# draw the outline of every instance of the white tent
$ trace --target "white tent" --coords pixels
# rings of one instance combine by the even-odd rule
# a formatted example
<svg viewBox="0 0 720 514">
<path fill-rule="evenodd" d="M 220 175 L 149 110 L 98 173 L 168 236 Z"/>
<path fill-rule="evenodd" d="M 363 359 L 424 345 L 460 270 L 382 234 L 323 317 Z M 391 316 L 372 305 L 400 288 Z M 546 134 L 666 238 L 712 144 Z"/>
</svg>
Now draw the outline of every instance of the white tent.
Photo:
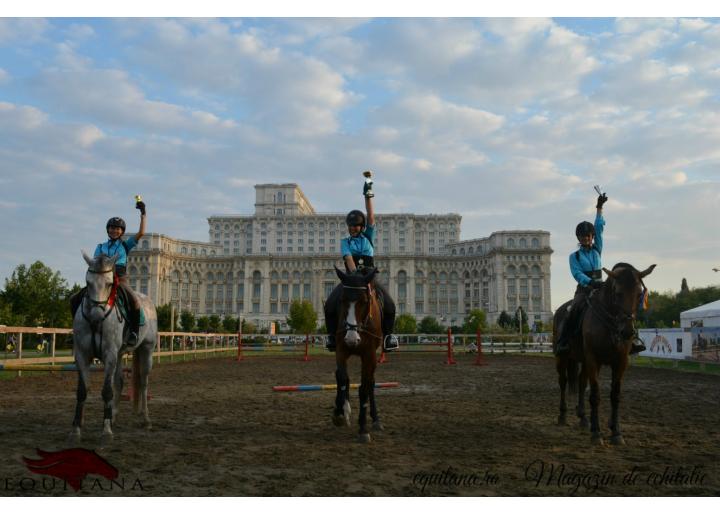
<svg viewBox="0 0 720 514">
<path fill-rule="evenodd" d="M 694 326 L 713 327 L 720 327 L 720 300 L 719 300 L 682 312 L 680 316 L 680 324 L 682 328 L 690 328 Z"/>
</svg>

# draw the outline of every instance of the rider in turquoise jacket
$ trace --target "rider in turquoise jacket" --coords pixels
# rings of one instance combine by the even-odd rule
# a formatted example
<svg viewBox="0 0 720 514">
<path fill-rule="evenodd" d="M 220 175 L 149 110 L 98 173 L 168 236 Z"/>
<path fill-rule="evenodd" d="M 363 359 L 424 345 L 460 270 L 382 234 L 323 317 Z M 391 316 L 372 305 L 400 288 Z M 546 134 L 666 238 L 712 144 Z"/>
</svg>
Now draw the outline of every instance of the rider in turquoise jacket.
<svg viewBox="0 0 720 514">
<path fill-rule="evenodd" d="M 367 171 L 363 174 L 367 177 L 363 191 L 367 213 L 367 219 L 363 211 L 355 210 L 348 213 L 346 220 L 349 235 L 341 240 L 341 253 L 347 272 L 353 272 L 359 269 L 374 267 L 374 247 L 375 221 L 372 200 L 373 196 L 372 187 L 371 172 Z M 375 279 L 373 285 L 382 297 L 382 313 L 383 347 L 386 352 L 395 351 L 399 346 L 398 339 L 393 333 L 396 310 L 395 305 L 387 289 Z M 338 309 L 343 286 L 339 283 L 326 300 L 324 308 L 325 322 L 328 334 L 327 349 L 333 353 L 336 349 L 335 335 L 337 328 Z"/>
<path fill-rule="evenodd" d="M 126 223 L 122 218 L 116 217 L 110 218 L 105 225 L 108 236 L 108 240 L 97 245 L 94 254 L 94 259 L 104 254 L 110 257 L 119 256 L 115 263 L 115 272 L 118 277 L 120 286 L 125 292 L 127 297 L 130 301 L 128 312 L 130 331 L 128 343 L 131 347 L 137 345 L 140 325 L 141 309 L 140 301 L 130 286 L 127 280 L 127 255 L 134 248 L 145 233 L 146 215 L 146 208 L 143 201 L 139 200 L 136 203 L 136 209 L 140 210 L 141 215 L 140 226 L 138 232 L 123 242 L 122 238 L 126 229 Z M 86 288 L 84 288 L 70 298 L 73 318 L 82 301 Z"/>
<path fill-rule="evenodd" d="M 584 221 L 576 226 L 576 235 L 580 247 L 569 255 L 569 265 L 571 274 L 578 283 L 570 312 L 565 321 L 562 325 L 556 347 L 556 355 L 562 355 L 569 353 L 571 336 L 580 329 L 579 324 L 588 298 L 593 289 L 601 287 L 603 283 L 601 257 L 603 246 L 603 235 L 605 223 L 602 213 L 603 204 L 609 200 L 604 192 L 598 197 L 596 205 L 596 216 L 594 224 Z M 636 353 L 645 350 L 645 346 L 637 337 L 633 343 L 631 353 Z"/>
</svg>

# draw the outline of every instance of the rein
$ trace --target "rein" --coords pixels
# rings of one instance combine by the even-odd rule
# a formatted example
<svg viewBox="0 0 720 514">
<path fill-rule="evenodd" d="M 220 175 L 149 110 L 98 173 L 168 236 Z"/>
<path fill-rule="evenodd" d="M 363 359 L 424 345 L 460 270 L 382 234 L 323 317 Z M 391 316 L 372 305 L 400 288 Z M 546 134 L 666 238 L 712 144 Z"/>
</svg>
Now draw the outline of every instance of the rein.
<svg viewBox="0 0 720 514">
<path fill-rule="evenodd" d="M 353 325 L 345 322 L 345 331 L 352 330 L 369 335 L 370 336 L 382 340 L 382 336 L 377 335 L 367 329 L 368 323 L 372 318 L 372 303 L 377 301 L 375 291 L 369 284 L 366 286 L 351 286 L 341 285 L 345 289 L 362 290 L 367 291 L 369 298 L 367 314 L 364 321 L 359 324 Z"/>
<path fill-rule="evenodd" d="M 611 314 L 610 310 L 603 303 L 601 298 L 596 301 L 592 301 L 595 295 L 589 295 L 586 300 L 588 307 L 597 315 L 599 320 L 610 332 L 614 343 L 618 342 L 620 338 L 622 330 L 622 325 L 628 321 L 633 322 L 636 316 L 631 312 L 627 311 L 621 306 L 611 302 L 611 307 L 615 307 L 619 312 L 615 314 Z"/>
</svg>

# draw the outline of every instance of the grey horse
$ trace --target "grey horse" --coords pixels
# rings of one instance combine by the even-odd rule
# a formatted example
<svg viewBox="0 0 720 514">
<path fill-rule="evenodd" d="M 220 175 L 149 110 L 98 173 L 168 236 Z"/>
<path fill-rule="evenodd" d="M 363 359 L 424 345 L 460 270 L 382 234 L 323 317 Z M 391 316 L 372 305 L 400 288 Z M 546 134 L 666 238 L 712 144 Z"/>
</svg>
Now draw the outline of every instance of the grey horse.
<svg viewBox="0 0 720 514">
<path fill-rule="evenodd" d="M 123 385 L 122 368 L 122 356 L 126 353 L 133 352 L 133 407 L 136 415 L 142 414 L 144 427 L 151 428 L 147 402 L 148 378 L 152 365 L 152 355 L 158 334 L 156 309 L 147 296 L 137 293 L 145 315 L 145 324 L 140 327 L 138 346 L 128 347 L 125 338 L 126 321 L 121 314 L 116 298 L 117 280 L 115 274 L 115 263 L 118 258 L 101 255 L 95 259 L 91 258 L 83 250 L 82 254 L 89 267 L 86 274 L 87 291 L 73 321 L 73 350 L 79 376 L 76 408 L 70 440 L 74 442 L 80 441 L 84 407 L 89 387 L 90 366 L 94 357 L 104 362 L 104 381 L 102 391 L 104 406 L 102 445 L 108 444 L 113 438 L 112 427 L 116 420 Z"/>
</svg>

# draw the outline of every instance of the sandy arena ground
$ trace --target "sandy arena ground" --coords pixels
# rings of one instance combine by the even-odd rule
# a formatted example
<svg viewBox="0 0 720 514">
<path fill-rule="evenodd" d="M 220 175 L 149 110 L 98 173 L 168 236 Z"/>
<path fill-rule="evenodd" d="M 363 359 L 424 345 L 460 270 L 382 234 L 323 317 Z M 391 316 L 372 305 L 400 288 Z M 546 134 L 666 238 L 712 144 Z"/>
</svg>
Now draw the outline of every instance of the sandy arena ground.
<svg viewBox="0 0 720 514">
<path fill-rule="evenodd" d="M 154 426 L 149 432 L 139 426 L 128 402 L 123 402 L 113 445 L 98 452 L 119 470 L 124 489 L 96 476 L 87 477 L 79 493 L 29 472 L 21 457 L 36 457 L 34 449 L 65 450 L 74 410 L 76 373 L 30 375 L 0 381 L 0 496 L 96 495 L 209 496 L 381 496 L 458 495 L 463 496 L 574 495 L 667 496 L 720 494 L 720 376 L 631 366 L 626 375 L 621 418 L 626 447 L 592 447 L 589 433 L 578 428 L 574 416 L 569 426 L 556 427 L 559 397 L 553 358 L 534 356 L 490 356 L 486 367 L 472 366 L 473 356 L 459 355 L 457 366 L 444 365 L 442 355 L 392 354 L 389 363 L 379 366 L 376 381 L 400 381 L 401 388 L 377 390 L 379 412 L 386 429 L 366 445 L 356 442 L 357 390 L 353 390 L 353 426 L 337 429 L 330 421 L 335 392 L 275 393 L 272 385 L 334 383 L 334 358 L 327 354 L 304 363 L 291 356 L 252 356 L 239 363 L 228 357 L 157 365 L 152 372 L 150 411 Z M 100 374 L 94 373 L 85 419 L 83 447 L 97 448 L 101 432 Z M 609 409 L 609 369 L 602 370 L 601 425 L 606 428 Z M 351 360 L 351 382 L 359 382 L 359 361 Z"/>
</svg>

